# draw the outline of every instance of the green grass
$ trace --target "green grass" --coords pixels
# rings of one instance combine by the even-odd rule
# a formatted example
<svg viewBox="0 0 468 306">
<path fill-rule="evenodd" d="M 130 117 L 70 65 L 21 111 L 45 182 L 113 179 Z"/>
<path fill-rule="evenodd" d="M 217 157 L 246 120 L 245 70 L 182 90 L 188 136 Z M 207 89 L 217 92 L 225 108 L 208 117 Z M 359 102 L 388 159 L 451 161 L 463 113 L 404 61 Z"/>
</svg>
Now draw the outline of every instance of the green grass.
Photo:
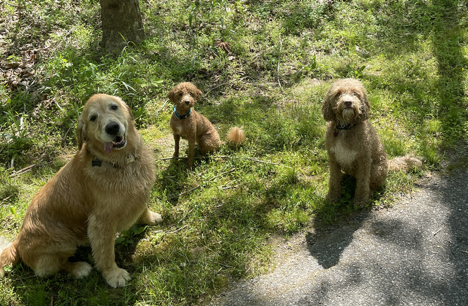
<svg viewBox="0 0 468 306">
<path fill-rule="evenodd" d="M 157 179 L 151 195 L 150 207 L 164 216 L 163 225 L 155 227 L 134 227 L 122 235 L 116 248 L 117 263 L 131 273 L 132 279 L 125 288 L 111 289 L 95 269 L 87 279 L 77 280 L 63 274 L 41 279 L 34 276 L 32 270 L 22 264 L 15 266 L 0 283 L 0 305 L 182 305 L 205 304 L 233 280 L 253 277 L 272 268 L 273 237 L 287 237 L 314 225 L 316 221 L 331 222 L 355 212 L 352 202 L 355 180 L 345 179 L 342 201 L 334 205 L 325 203 L 328 177 L 327 155 L 324 146 L 325 123 L 321 115 L 321 102 L 332 81 L 338 78 L 351 77 L 360 79 L 367 88 L 372 107 L 371 121 L 378 132 L 390 157 L 411 153 L 424 159 L 425 169 L 437 168 L 446 150 L 459 140 L 466 140 L 468 98 L 468 2 L 463 0 L 393 1 L 376 0 L 328 1 L 147 1 L 140 4 L 147 38 L 140 46 L 130 46 L 117 56 L 106 55 L 100 48 L 100 14 L 98 1 L 5 1 L 0 10 L 0 50 L 3 73 L 0 78 L 0 236 L 12 238 L 17 234 L 27 206 L 36 193 L 76 151 L 75 130 L 77 117 L 89 95 L 98 92 L 119 95 L 132 107 L 137 125 L 147 144 L 154 150 L 157 166 Z M 196 108 L 214 123 L 223 139 L 231 125 L 243 126 L 247 137 L 240 149 L 224 147 L 215 155 L 197 160 L 193 172 L 185 172 L 185 160 L 171 161 L 161 159 L 172 156 L 173 142 L 169 125 L 171 108 L 165 95 L 176 83 L 192 80 L 205 94 Z M 391 173 L 384 188 L 373 194 L 369 203 L 376 206 L 391 204 L 397 194 L 411 190 L 419 174 Z M 78 250 L 75 258 L 92 262 L 90 248 Z M 16 176 L 12 173 L 34 164 L 32 170 Z M 218 46 L 219 42 L 228 43 L 229 53 Z M 184 141 L 181 155 L 186 156 Z"/>
</svg>

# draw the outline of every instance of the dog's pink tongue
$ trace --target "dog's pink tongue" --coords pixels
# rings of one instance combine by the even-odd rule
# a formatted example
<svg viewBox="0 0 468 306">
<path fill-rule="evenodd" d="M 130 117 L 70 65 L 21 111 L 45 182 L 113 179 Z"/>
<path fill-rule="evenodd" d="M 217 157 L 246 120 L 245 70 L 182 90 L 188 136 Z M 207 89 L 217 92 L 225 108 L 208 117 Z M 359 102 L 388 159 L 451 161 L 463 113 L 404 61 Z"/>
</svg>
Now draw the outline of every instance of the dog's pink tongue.
<svg viewBox="0 0 468 306">
<path fill-rule="evenodd" d="M 111 153 L 113 146 L 112 142 L 105 142 L 104 145 L 104 150 L 109 153 Z"/>
</svg>

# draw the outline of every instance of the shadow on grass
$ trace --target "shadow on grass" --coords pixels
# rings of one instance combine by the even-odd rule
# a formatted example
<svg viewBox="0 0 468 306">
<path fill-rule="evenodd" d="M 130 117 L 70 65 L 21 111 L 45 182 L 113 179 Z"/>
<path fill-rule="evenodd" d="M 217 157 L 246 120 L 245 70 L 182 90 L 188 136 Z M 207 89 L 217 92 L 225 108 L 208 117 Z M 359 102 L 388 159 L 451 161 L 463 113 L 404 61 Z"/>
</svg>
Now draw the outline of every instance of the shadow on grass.
<svg viewBox="0 0 468 306">
<path fill-rule="evenodd" d="M 138 290 L 134 281 L 129 281 L 125 288 L 113 288 L 109 286 L 99 271 L 94 267 L 91 247 L 79 247 L 73 256 L 69 258 L 70 262 L 84 261 L 90 263 L 93 267 L 90 275 L 82 279 L 77 279 L 62 271 L 56 274 L 46 277 L 37 277 L 31 269 L 21 262 L 13 268 L 13 272 L 10 272 L 7 276 L 18 300 L 25 305 L 42 306 L 59 304 L 92 305 L 125 305 L 134 304 L 139 296 L 135 295 Z M 119 267 L 127 270 L 132 278 L 141 273 L 133 262 L 132 258 L 139 242 L 145 234 L 142 233 L 127 239 L 122 243 L 116 245 L 115 250 L 116 258 L 116 262 Z"/>
<path fill-rule="evenodd" d="M 466 105 L 466 98 L 463 98 L 464 86 L 464 69 L 468 62 L 461 49 L 460 38 L 462 37 L 464 28 L 458 24 L 457 13 L 464 1 L 450 1 L 440 0 L 430 5 L 420 2 L 410 4 L 414 10 L 412 14 L 416 17 L 423 15 L 430 16 L 438 16 L 439 20 L 435 27 L 436 31 L 425 34 L 432 40 L 433 52 L 438 62 L 438 76 L 437 83 L 433 84 L 439 103 L 435 110 L 423 96 L 427 94 L 428 84 L 421 84 L 419 80 L 408 78 L 397 79 L 393 86 L 393 90 L 402 94 L 409 94 L 413 97 L 405 100 L 405 104 L 400 106 L 405 109 L 410 116 L 415 116 L 417 122 L 414 127 L 423 126 L 429 115 L 433 115 L 441 120 L 443 134 L 452 136 L 446 138 L 449 140 L 460 136 L 460 127 L 467 118 Z M 320 265 L 327 269 L 338 264 L 343 251 L 353 240 L 353 233 L 361 227 L 362 222 L 368 218 L 370 212 L 366 211 L 357 214 L 357 218 L 353 218 L 353 222 L 347 225 L 346 229 L 340 230 L 340 224 L 315 229 L 317 233 L 308 235 L 307 239 L 311 255 L 315 257 Z M 389 32 L 412 29 L 418 30 L 417 20 L 406 19 L 403 15 L 396 14 L 392 17 L 402 19 L 391 24 L 398 24 L 403 28 L 395 29 L 389 29 Z M 422 238 L 418 236 L 406 237 L 401 236 L 401 243 L 410 248 L 420 248 Z M 405 224 L 397 223 L 389 224 L 374 224 L 376 229 L 382 228 L 390 235 L 397 233 Z M 341 208 L 331 205 L 319 212 L 317 217 L 320 221 L 322 214 L 328 215 L 327 210 L 333 210 Z M 374 79 L 370 76 L 362 76 L 369 79 L 376 88 L 382 85 L 381 78 Z M 409 43 L 408 48 L 415 48 L 414 39 L 402 37 L 403 42 Z M 419 274 L 416 278 L 415 285 L 418 279 L 423 282 L 423 276 Z M 389 49 L 389 56 L 395 56 L 394 49 Z M 450 145 L 452 143 L 443 142 L 442 147 Z M 349 211 L 349 203 L 343 209 Z M 359 283 L 359 279 L 353 279 L 353 282 Z M 404 49 L 399 48 L 400 52 L 405 53 Z M 419 134 L 424 135 L 424 129 Z M 333 244 L 328 243 L 333 240 Z M 430 291 L 425 293 L 430 295 Z"/>
<path fill-rule="evenodd" d="M 343 274 L 337 282 L 330 278 L 312 282 L 313 288 L 297 303 L 302 305 L 337 304 L 336 296 L 339 291 L 342 297 L 356 292 L 359 297 L 365 297 L 366 290 L 360 293 L 359 288 L 369 286 L 369 294 L 382 299 L 376 300 L 369 299 L 367 303 L 383 303 L 393 305 L 411 302 L 410 296 L 414 301 L 456 305 L 467 299 L 466 283 L 468 266 L 465 253 L 468 247 L 466 223 L 468 219 L 463 183 L 467 178 L 443 179 L 443 186 L 435 184 L 427 188 L 441 196 L 441 207 L 446 208 L 446 215 L 440 216 L 429 211 L 420 211 L 421 223 L 407 222 L 395 219 L 383 220 L 371 224 L 369 231 L 376 235 L 378 239 L 399 249 L 391 258 L 382 259 L 376 255 L 371 265 L 363 265 L 357 257 L 353 262 L 344 263 Z M 460 137 L 461 127 L 467 118 L 465 90 L 465 80 L 467 60 L 463 51 L 461 40 L 467 28 L 459 24 L 459 11 L 466 11 L 466 1 L 449 1 L 439 0 L 430 4 L 422 1 L 395 3 L 397 10 L 387 28 L 388 33 L 413 32 L 431 40 L 438 68 L 436 81 L 428 84 L 424 80 L 412 79 L 410 75 L 392 80 L 393 84 L 387 85 L 388 78 L 363 75 L 376 89 L 382 86 L 399 95 L 407 95 L 411 97 L 396 105 L 415 121 L 414 127 L 421 134 L 425 133 L 421 127 L 431 115 L 442 121 L 442 133 L 450 136 L 442 140 L 442 146 L 449 146 L 454 138 Z M 317 233 L 307 235 L 308 249 L 311 254 L 323 268 L 328 269 L 337 265 L 344 251 L 354 240 L 354 234 L 370 216 L 369 212 L 363 211 L 354 215 L 349 222 L 315 229 Z M 406 53 L 405 48 L 393 48 L 384 38 L 381 51 L 392 57 L 396 52 Z M 421 227 L 430 226 L 432 218 L 442 223 L 442 229 L 437 229 L 431 234 L 423 236 Z M 440 254 L 435 250 L 425 250 L 428 244 L 427 239 L 436 239 L 446 247 Z M 403 37 L 398 41 L 409 48 L 415 48 L 414 40 Z M 337 209 L 347 210 L 346 203 L 344 207 L 329 206 L 318 214 L 318 218 L 328 210 Z M 389 260 L 397 260 L 398 266 L 393 270 L 382 270 L 382 266 L 395 264 Z M 424 98 L 428 91 L 435 93 L 436 102 Z M 431 270 L 434 255 L 440 261 L 435 268 L 437 272 Z M 429 23 L 434 31 L 427 30 L 418 17 Z M 249 303 L 253 305 L 266 305 L 262 299 Z M 448 234 L 442 238 L 434 237 L 441 230 Z M 407 252 L 416 255 L 411 259 L 401 255 Z M 377 278 L 368 283 L 369 275 L 377 275 Z M 428 266 L 425 271 L 420 270 L 421 264 Z M 424 135 L 421 135 L 421 146 L 424 146 Z M 442 282 L 439 273 L 446 275 Z M 466 148 L 459 151 L 466 155 Z M 367 247 L 364 240 L 362 250 Z"/>
<path fill-rule="evenodd" d="M 461 305 L 468 297 L 466 288 L 468 263 L 465 256 L 468 249 L 468 229 L 465 225 L 468 220 L 466 205 L 467 192 L 465 187 L 468 174 L 466 167 L 456 167 L 452 174 L 435 179 L 427 178 L 421 191 L 414 195 L 413 201 L 408 196 L 403 204 L 396 210 L 374 212 L 362 211 L 352 214 L 348 219 L 338 223 L 315 229 L 315 234 L 306 235 L 307 244 L 304 257 L 300 255 L 279 268 L 279 273 L 246 283 L 236 287 L 227 303 L 218 303 L 214 305 L 286 305 L 285 301 L 295 305 L 346 305 L 375 304 L 398 305 L 403 303 L 449 305 Z M 468 154 L 468 149 L 466 145 L 457 148 L 455 160 Z M 281 283 L 285 271 L 298 277 L 297 281 L 289 279 Z M 277 289 L 280 294 L 264 295 L 272 287 Z M 309 264 L 313 267 L 303 267 Z M 299 249 L 298 254 L 304 253 Z"/>
</svg>

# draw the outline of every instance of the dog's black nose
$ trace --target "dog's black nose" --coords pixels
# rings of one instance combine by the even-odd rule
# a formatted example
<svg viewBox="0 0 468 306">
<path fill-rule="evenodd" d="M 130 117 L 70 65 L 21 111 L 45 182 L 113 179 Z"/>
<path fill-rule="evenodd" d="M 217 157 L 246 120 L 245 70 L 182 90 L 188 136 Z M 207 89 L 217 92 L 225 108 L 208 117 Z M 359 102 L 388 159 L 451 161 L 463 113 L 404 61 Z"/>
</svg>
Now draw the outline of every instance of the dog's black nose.
<svg viewBox="0 0 468 306">
<path fill-rule="evenodd" d="M 112 122 L 108 124 L 107 124 L 105 128 L 106 133 L 110 135 L 116 135 L 119 131 L 120 127 L 118 123 L 116 122 Z"/>
<path fill-rule="evenodd" d="M 352 105 L 352 101 L 344 101 L 344 105 L 347 107 L 351 107 Z"/>
<path fill-rule="evenodd" d="M 184 103 L 188 105 L 190 102 L 189 100 L 185 100 Z"/>
</svg>

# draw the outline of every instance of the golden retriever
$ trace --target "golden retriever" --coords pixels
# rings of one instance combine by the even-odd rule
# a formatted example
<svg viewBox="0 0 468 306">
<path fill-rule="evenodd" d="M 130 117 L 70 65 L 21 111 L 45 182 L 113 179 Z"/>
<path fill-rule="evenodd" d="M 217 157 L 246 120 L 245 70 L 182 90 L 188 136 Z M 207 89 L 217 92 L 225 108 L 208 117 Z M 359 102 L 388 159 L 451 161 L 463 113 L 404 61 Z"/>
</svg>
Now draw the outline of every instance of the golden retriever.
<svg viewBox="0 0 468 306">
<path fill-rule="evenodd" d="M 91 245 L 96 268 L 100 271 L 111 287 L 123 287 L 130 278 L 127 271 L 118 267 L 115 261 L 114 242 L 117 233 L 130 227 L 137 222 L 152 225 L 162 220 L 160 215 L 149 210 L 146 205 L 155 179 L 155 168 L 151 150 L 145 146 L 134 124 L 130 109 L 121 98 L 103 94 L 95 94 L 87 101 L 79 119 L 77 131 L 79 151 L 75 155 L 34 197 L 26 212 L 19 234 L 13 242 L 1 252 L 0 261 L 0 276 L 4 275 L 4 267 L 9 264 L 14 264 L 21 260 L 35 271 L 37 276 L 45 276 L 64 270 L 78 278 L 87 276 L 91 270 L 91 265 L 85 262 L 69 262 L 68 258 L 73 255 L 79 245 Z"/>
</svg>

